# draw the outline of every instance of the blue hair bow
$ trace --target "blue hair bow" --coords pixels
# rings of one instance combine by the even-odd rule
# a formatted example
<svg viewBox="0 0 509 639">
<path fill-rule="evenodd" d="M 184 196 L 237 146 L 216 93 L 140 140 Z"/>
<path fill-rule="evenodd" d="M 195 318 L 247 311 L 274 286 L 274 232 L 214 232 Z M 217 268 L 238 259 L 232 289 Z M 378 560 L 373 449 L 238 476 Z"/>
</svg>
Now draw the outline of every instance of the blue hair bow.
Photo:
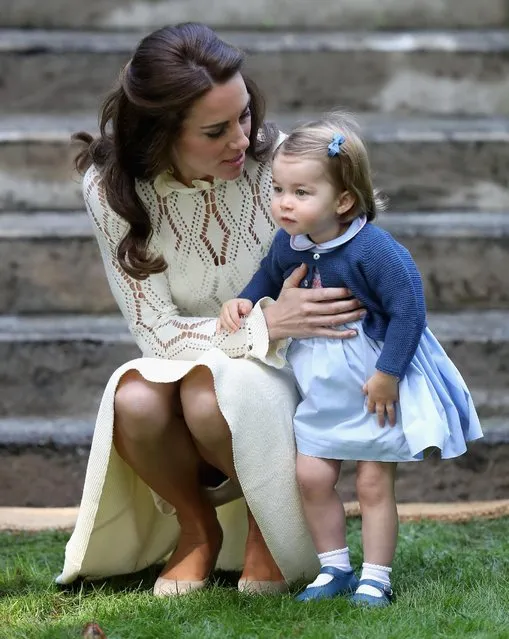
<svg viewBox="0 0 509 639">
<path fill-rule="evenodd" d="M 328 146 L 328 157 L 334 157 L 340 154 L 341 150 L 340 148 L 346 139 L 343 135 L 339 134 L 334 134 L 331 142 Z"/>
</svg>

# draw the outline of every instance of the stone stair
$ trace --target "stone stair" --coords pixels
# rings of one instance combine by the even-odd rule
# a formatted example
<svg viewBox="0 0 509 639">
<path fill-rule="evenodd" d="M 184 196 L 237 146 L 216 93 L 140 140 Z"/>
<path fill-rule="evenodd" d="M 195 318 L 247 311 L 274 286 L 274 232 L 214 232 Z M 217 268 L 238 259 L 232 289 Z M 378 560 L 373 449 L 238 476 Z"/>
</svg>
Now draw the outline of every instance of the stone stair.
<svg viewBox="0 0 509 639">
<path fill-rule="evenodd" d="M 509 21 L 509 8 L 506 0 L 436 0 L 362 0 L 342 0 L 339 8 L 335 2 L 322 2 L 314 4 L 311 9 L 308 0 L 260 0 L 241 4 L 236 0 L 217 0 L 213 4 L 208 0 L 131 0 L 127 2 L 116 0 L 89 0 L 85 3 L 66 0 L 48 0 L 41 2 L 30 0 L 3 0 L 2 24 L 6 27 L 86 29 L 101 30 L 153 30 L 164 24 L 195 20 L 205 21 L 214 28 L 233 29 L 242 28 L 259 31 L 287 28 L 302 30 L 313 28 L 324 30 L 339 29 L 373 30 L 382 29 L 408 29 L 505 28 Z"/>
<path fill-rule="evenodd" d="M 224 38 L 248 52 L 247 70 L 267 95 L 270 109 L 279 112 L 305 108 L 324 109 L 340 104 L 356 111 L 377 111 L 389 113 L 508 115 L 509 39 L 505 30 L 373 31 L 333 31 L 321 29 L 306 32 L 285 30 L 271 31 L 249 30 L 219 32 Z M 105 95 L 142 34 L 138 32 L 49 31 L 9 29 L 0 31 L 0 66 L 2 73 L 0 100 L 3 112 L 57 113 L 96 109 L 98 98 Z"/>
<path fill-rule="evenodd" d="M 248 51 L 248 70 L 266 92 L 271 116 L 284 131 L 326 109 L 342 107 L 359 114 L 370 150 L 376 182 L 390 198 L 390 209 L 379 221 L 411 250 L 424 276 L 431 326 L 469 383 L 488 435 L 480 446 L 507 446 L 509 439 L 509 189 L 506 175 L 509 164 L 509 2 L 502 0 L 380 0 L 331 2 L 311 6 L 306 0 L 256 0 L 241 5 L 233 0 L 139 0 L 127 4 L 118 0 L 46 0 L 8 0 L 0 18 L 0 372 L 0 454 L 8 456 L 30 448 L 59 456 L 62 450 L 87 450 L 102 390 L 111 372 L 122 362 L 139 354 L 109 291 L 91 226 L 84 210 L 79 178 L 73 171 L 70 133 L 80 129 L 97 130 L 97 112 L 101 101 L 142 34 L 167 22 L 204 19 L 226 39 Z M 76 482 L 76 503 L 83 469 Z"/>
<path fill-rule="evenodd" d="M 359 116 L 370 149 L 375 178 L 389 197 L 392 211 L 425 210 L 477 210 L 481 212 L 509 210 L 509 189 L 506 172 L 509 161 L 509 117 L 451 116 L 415 116 L 369 112 Z M 43 115 L 4 115 L 0 120 L 0 210 L 62 210 L 83 208 L 80 180 L 73 172 L 72 163 L 76 150 L 69 142 L 70 134 L 78 130 L 97 131 L 97 116 L 75 113 L 62 115 L 54 113 Z M 269 116 L 276 121 L 282 130 L 288 131 L 297 123 L 314 117 L 317 113 L 312 111 L 272 112 Z M 509 76 L 506 84 L 509 101 Z M 331 97 L 329 108 L 334 104 Z"/>
</svg>

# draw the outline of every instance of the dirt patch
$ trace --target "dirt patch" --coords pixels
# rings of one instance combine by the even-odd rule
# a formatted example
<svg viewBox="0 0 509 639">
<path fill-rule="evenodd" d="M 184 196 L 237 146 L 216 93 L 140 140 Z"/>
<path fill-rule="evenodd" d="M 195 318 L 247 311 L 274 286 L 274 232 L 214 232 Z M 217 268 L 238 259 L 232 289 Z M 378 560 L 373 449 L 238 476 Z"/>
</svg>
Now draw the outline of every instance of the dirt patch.
<svg viewBox="0 0 509 639">
<path fill-rule="evenodd" d="M 472 444 L 469 453 L 459 458 L 445 461 L 432 457 L 422 462 L 399 464 L 397 484 L 397 498 L 399 503 L 418 502 L 444 502 L 493 500 L 509 498 L 509 444 L 487 445 L 483 443 Z M 53 507 L 76 506 L 80 501 L 89 450 L 84 448 L 54 450 L 32 448 L 28 449 L 0 449 L 0 506 Z M 345 501 L 355 501 L 355 463 L 345 461 L 340 482 L 342 495 Z"/>
</svg>

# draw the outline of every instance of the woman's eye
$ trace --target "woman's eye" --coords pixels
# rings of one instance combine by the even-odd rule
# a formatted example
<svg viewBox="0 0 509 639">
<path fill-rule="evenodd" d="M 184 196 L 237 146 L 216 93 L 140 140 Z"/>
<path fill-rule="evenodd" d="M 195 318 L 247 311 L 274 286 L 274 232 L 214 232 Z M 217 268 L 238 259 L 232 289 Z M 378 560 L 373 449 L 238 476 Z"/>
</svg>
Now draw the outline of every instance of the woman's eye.
<svg viewBox="0 0 509 639">
<path fill-rule="evenodd" d="M 250 108 L 248 108 L 241 114 L 240 119 L 241 122 L 247 120 L 250 116 L 251 118 L 251 112 Z"/>
<path fill-rule="evenodd" d="M 222 130 L 212 132 L 208 132 L 207 131 L 206 136 L 212 139 L 216 139 L 224 135 L 225 131 L 224 129 L 220 129 Z"/>
</svg>

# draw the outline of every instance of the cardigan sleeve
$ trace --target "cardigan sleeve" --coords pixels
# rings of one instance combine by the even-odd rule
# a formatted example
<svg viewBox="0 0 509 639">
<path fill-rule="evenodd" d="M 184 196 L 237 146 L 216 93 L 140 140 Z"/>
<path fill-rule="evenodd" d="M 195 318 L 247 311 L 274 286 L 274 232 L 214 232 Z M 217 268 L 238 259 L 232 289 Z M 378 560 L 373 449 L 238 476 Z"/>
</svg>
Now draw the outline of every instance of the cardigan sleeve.
<svg viewBox="0 0 509 639">
<path fill-rule="evenodd" d="M 377 369 L 401 379 L 415 353 L 426 324 L 426 307 L 421 277 L 416 265 L 407 249 L 400 245 L 387 232 L 381 231 L 376 235 L 376 245 L 366 243 L 364 247 L 363 265 L 369 287 L 374 291 L 388 317 L 388 323 L 382 351 L 376 365 Z"/>
<path fill-rule="evenodd" d="M 281 243 L 281 231 L 278 231 L 267 254 L 261 261 L 260 266 L 244 289 L 240 293 L 238 297 L 248 299 L 255 304 L 261 299 L 265 297 L 269 297 L 275 299 L 278 297 L 284 282 L 284 276 L 278 261 L 278 247 Z"/>
<path fill-rule="evenodd" d="M 128 230 L 128 224 L 110 208 L 107 202 L 100 176 L 95 167 L 91 167 L 84 176 L 83 191 L 86 206 L 99 247 L 111 291 L 135 341 L 144 356 L 194 361 L 206 351 L 216 346 L 231 357 L 253 357 L 280 367 L 280 354 L 281 344 L 270 344 L 268 337 L 268 332 L 263 313 L 263 304 L 257 305 L 240 330 L 232 334 L 224 332 L 216 335 L 216 317 L 183 317 L 172 299 L 168 271 L 151 275 L 144 280 L 138 280 L 129 276 L 122 268 L 117 257 L 117 246 Z M 149 243 L 149 248 L 155 255 L 162 252 L 155 232 Z"/>
</svg>

